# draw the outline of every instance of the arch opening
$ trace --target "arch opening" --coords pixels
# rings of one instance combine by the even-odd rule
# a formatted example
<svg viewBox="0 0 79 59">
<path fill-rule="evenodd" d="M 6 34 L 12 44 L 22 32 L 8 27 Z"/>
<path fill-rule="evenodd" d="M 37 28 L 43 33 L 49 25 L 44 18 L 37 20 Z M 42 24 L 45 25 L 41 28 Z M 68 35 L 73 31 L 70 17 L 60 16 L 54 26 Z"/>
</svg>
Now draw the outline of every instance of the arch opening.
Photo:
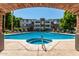
<svg viewBox="0 0 79 59">
<path fill-rule="evenodd" d="M 69 39 L 74 39 L 75 36 L 72 35 L 66 37 L 64 34 L 60 35 L 59 33 L 67 33 L 67 34 L 70 34 L 70 33 L 75 33 L 75 29 L 73 28 L 73 30 L 69 28 L 72 27 L 73 24 L 70 26 L 70 24 L 69 23 L 71 20 L 70 21 L 68 20 L 69 19 L 69 17 L 72 17 L 73 19 L 76 19 L 74 17 L 71 16 L 74 16 L 74 15 L 72 15 L 72 13 L 69 12 L 66 12 L 66 11 L 64 12 L 64 10 L 56 9 L 55 8 L 47 8 L 47 7 L 33 7 L 33 8 L 24 8 L 24 9 L 19 9 L 19 10 L 16 10 L 12 13 L 14 18 L 15 17 L 16 20 L 16 16 L 19 19 L 19 26 L 15 26 L 13 29 L 14 31 L 12 31 L 18 33 L 18 32 L 31 32 L 31 34 L 28 35 L 31 35 L 32 34 L 35 35 L 35 36 L 33 36 L 33 38 L 38 38 L 41 34 L 44 34 L 43 32 L 55 32 L 51 34 L 54 34 L 57 33 L 56 35 L 58 36 L 58 39 L 68 39 L 69 38 Z M 60 27 L 60 23 L 61 23 L 61 21 L 64 21 L 65 20 L 65 23 L 64 22 L 62 22 L 64 24 L 65 24 L 64 27 L 63 26 L 62 27 Z M 52 38 L 52 35 L 49 34 L 50 37 L 50 39 L 57 39 L 56 37 L 53 36 L 54 38 Z M 40 35 L 36 36 L 36 34 L 40 34 Z M 64 19 L 65 17 L 64 16 L 66 16 L 66 19 Z M 67 16 L 67 14 L 69 14 L 69 16 Z M 27 38 L 27 34 L 26 37 L 24 39 Z M 22 16 L 25 16 L 25 17 L 22 17 Z M 62 38 L 64 36 L 65 38 Z M 16 21 L 15 23 L 17 23 Z M 68 26 L 67 24 L 69 24 Z M 67 25 L 66 27 L 65 25 Z M 18 39 L 20 39 L 19 37 Z M 58 17 L 59 14 L 59 17 Z M 31 17 L 28 17 L 31 16 Z M 61 19 L 64 19 L 64 20 Z M 66 21 L 69 21 L 69 22 Z M 60 36 L 57 35 L 60 35 Z M 66 15 L 65 14 L 66 13 Z M 37 33 L 35 34 L 35 33 Z M 46 36 L 45 37 L 46 38 Z M 28 38 L 29 39 L 29 37 Z M 22 13 L 22 14 L 21 14 Z M 58 18 L 57 17 L 58 17 Z M 68 19 L 67 18 L 68 18 Z M 61 21 L 60 20 L 61 20 Z M 76 21 L 75 21 L 76 22 Z M 74 22 L 73 22 L 74 23 Z M 70 26 L 70 27 L 69 27 Z M 68 27 L 68 28 L 67 27 Z M 40 32 L 40 33 L 39 33 Z M 46 34 L 46 33 L 45 34 Z M 61 37 L 60 36 L 61 36 Z M 48 37 L 47 37 L 48 38 Z M 59 37 L 60 37 L 60 38 Z M 11 38 L 10 38 L 11 39 Z M 23 38 L 22 39 L 23 39 Z"/>
</svg>

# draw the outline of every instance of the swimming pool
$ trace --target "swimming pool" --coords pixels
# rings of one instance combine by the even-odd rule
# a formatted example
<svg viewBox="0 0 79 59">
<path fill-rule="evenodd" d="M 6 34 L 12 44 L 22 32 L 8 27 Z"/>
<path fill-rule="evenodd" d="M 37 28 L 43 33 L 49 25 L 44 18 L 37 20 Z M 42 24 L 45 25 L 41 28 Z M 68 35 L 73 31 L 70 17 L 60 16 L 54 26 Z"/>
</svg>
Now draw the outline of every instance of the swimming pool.
<svg viewBox="0 0 79 59">
<path fill-rule="evenodd" d="M 42 34 L 43 38 L 47 39 L 56 40 L 70 40 L 75 38 L 75 35 L 62 34 L 57 33 L 45 32 L 29 32 L 27 33 L 15 34 L 8 35 L 4 35 L 4 39 L 8 39 L 21 40 L 25 40 L 35 38 L 40 38 Z"/>
</svg>

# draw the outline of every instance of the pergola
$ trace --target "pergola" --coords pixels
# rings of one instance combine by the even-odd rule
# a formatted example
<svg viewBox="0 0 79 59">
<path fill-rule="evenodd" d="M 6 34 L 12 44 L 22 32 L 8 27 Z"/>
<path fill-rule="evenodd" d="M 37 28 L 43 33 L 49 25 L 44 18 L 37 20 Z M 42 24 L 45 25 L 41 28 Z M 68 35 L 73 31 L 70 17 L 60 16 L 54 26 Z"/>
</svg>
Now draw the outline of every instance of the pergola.
<svg viewBox="0 0 79 59">
<path fill-rule="evenodd" d="M 3 36 L 2 29 L 2 22 L 3 16 L 2 18 L 3 14 L 5 17 L 5 14 L 11 11 L 13 11 L 17 9 L 25 8 L 38 7 L 42 7 L 55 8 L 61 9 L 69 11 L 73 13 L 77 16 L 77 23 L 76 30 L 76 34 L 79 34 L 79 4 L 77 3 L 1 3 L 0 6 L 0 34 L 1 32 L 0 37 L 0 50 L 3 50 L 4 49 L 4 45 L 3 47 L 4 43 L 3 45 L 4 40 L 2 36 Z M 77 43 L 79 43 L 79 40 L 77 40 Z M 77 44 L 75 45 L 79 47 L 79 45 L 78 46 Z"/>
</svg>

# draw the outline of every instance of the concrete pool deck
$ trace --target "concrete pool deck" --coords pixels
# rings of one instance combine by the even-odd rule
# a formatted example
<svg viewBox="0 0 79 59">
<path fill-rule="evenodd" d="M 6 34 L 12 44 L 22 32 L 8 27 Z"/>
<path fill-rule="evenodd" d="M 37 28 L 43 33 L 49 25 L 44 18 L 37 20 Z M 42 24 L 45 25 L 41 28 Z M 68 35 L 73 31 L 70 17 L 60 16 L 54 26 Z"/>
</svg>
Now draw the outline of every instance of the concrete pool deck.
<svg viewBox="0 0 79 59">
<path fill-rule="evenodd" d="M 23 45 L 22 43 L 24 42 L 21 41 L 5 41 L 4 46 L 5 44 L 5 48 L 1 53 L 0 51 L 0 56 L 73 56 L 71 55 L 75 56 L 79 56 L 79 51 L 76 51 L 75 48 L 75 41 L 73 40 L 71 40 L 67 41 L 62 41 L 52 42 L 55 43 L 50 50 L 46 52 L 42 50 L 37 49 L 39 50 L 30 50 L 28 49 L 28 45 Z M 24 44 L 25 44 L 26 43 L 24 43 Z"/>
</svg>

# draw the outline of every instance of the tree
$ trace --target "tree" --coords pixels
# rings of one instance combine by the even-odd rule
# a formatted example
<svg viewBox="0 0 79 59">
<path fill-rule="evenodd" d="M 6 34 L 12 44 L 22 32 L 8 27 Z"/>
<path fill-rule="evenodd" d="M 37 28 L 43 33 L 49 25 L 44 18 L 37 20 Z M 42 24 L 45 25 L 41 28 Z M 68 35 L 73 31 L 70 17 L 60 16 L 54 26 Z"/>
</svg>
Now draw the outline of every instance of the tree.
<svg viewBox="0 0 79 59">
<path fill-rule="evenodd" d="M 59 23 L 60 27 L 64 30 L 64 32 L 70 31 L 68 32 L 73 32 L 74 29 L 75 31 L 74 27 L 76 26 L 76 15 L 72 14 L 71 12 L 66 11 L 64 12 L 64 16 L 60 21 L 60 25 Z"/>
<path fill-rule="evenodd" d="M 19 28 L 20 26 L 20 20 L 21 20 L 23 19 L 19 17 L 15 17 L 14 15 L 14 27 L 15 27 Z"/>
<path fill-rule="evenodd" d="M 10 11 L 9 13 L 6 13 L 6 19 L 5 23 L 6 25 L 5 24 L 6 29 L 12 30 L 11 29 L 11 20 L 12 16 Z"/>
<path fill-rule="evenodd" d="M 20 27 L 20 21 L 22 18 L 14 16 L 11 12 L 7 13 L 6 14 L 5 27 L 6 29 L 11 30 L 15 28 L 13 27 L 18 27 L 16 28 Z"/>
</svg>

